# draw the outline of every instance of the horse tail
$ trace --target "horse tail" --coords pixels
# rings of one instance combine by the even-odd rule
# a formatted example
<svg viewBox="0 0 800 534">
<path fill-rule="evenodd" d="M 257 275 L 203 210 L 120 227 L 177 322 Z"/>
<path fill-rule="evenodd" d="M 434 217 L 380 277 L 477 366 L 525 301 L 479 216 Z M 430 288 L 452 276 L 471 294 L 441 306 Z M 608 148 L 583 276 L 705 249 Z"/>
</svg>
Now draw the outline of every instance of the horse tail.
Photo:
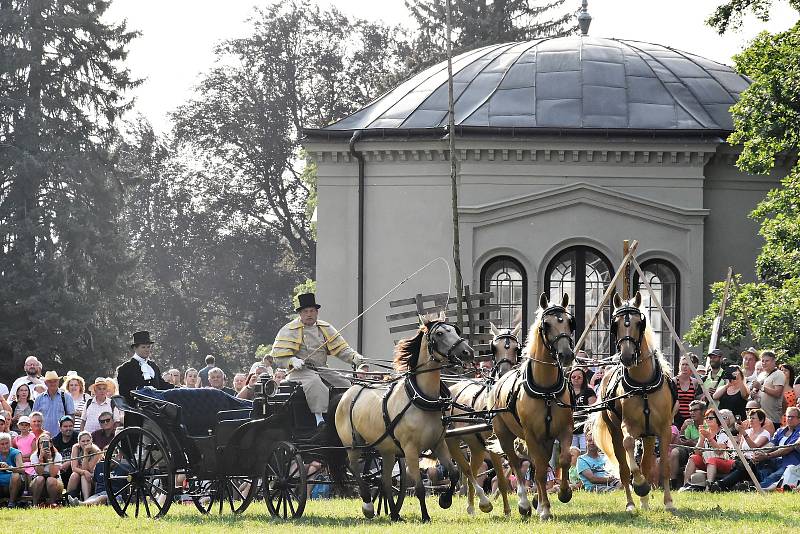
<svg viewBox="0 0 800 534">
<path fill-rule="evenodd" d="M 340 438 L 334 421 L 330 421 L 326 426 L 321 441 L 322 446 L 320 454 L 326 465 L 332 481 L 339 491 L 345 490 L 348 483 L 348 469 L 349 465 L 346 451 Z M 336 409 L 343 395 L 342 393 L 332 396 L 329 406 L 328 414 L 336 415 Z"/>
<path fill-rule="evenodd" d="M 605 454 L 607 458 L 607 467 L 618 472 L 618 460 L 614 451 L 612 436 L 607 423 L 601 412 L 595 412 L 589 416 L 589 420 L 586 425 L 591 421 L 592 435 L 596 444 Z"/>
</svg>

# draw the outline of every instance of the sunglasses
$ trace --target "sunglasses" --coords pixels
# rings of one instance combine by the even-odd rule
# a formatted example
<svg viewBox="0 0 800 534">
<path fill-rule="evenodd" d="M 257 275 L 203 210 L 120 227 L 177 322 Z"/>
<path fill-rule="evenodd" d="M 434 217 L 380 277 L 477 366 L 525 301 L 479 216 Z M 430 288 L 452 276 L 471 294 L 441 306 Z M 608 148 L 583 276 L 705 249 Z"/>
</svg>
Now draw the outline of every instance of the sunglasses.
<svg viewBox="0 0 800 534">
<path fill-rule="evenodd" d="M 113 420 L 109 418 L 107 419 L 99 419 L 99 422 L 102 424 L 108 423 L 112 421 Z"/>
<path fill-rule="evenodd" d="M 787 415 L 786 418 L 789 419 L 795 419 L 799 417 L 795 415 L 794 415 Z"/>
<path fill-rule="evenodd" d="M 709 416 L 704 418 L 706 419 L 704 420 L 709 421 L 716 421 L 716 418 L 712 416 Z"/>
</svg>

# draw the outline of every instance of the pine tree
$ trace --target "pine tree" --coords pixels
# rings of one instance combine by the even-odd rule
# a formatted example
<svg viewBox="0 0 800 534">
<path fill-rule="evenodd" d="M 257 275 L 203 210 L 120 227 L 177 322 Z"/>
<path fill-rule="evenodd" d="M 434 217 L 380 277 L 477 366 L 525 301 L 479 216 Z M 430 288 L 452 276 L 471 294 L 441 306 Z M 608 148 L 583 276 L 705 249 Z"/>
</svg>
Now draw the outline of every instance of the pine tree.
<svg viewBox="0 0 800 534">
<path fill-rule="evenodd" d="M 60 361 L 70 368 L 80 368 L 81 362 L 120 357 L 108 352 L 119 346 L 120 315 L 126 307 L 119 288 L 131 267 L 122 236 L 117 232 L 121 209 L 119 192 L 120 184 L 112 159 L 116 119 L 131 106 L 124 93 L 136 84 L 122 64 L 128 43 L 137 36 L 122 24 L 110 24 L 102 20 L 110 2 L 102 0 L 0 0 L 0 240 L 0 319 L 1 359 L 17 371 L 26 353 L 35 352 L 48 366 Z"/>
</svg>

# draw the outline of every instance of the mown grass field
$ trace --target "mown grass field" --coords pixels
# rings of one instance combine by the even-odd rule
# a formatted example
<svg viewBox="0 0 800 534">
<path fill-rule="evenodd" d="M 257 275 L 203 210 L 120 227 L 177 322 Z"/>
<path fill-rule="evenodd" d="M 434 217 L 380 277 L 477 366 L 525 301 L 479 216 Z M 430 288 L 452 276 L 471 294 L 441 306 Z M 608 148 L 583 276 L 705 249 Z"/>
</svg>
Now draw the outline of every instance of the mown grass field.
<svg viewBox="0 0 800 534">
<path fill-rule="evenodd" d="M 407 499 L 403 509 L 404 523 L 393 524 L 384 517 L 367 521 L 361 515 L 359 502 L 354 500 L 309 501 L 304 518 L 290 522 L 271 519 L 264 503 L 255 503 L 241 516 L 221 515 L 200 516 L 193 506 L 173 505 L 167 516 L 159 520 L 119 518 L 110 507 L 15 510 L 0 510 L 0 524 L 4 531 L 32 533 L 75 532 L 101 533 L 118 532 L 153 533 L 204 532 L 262 532 L 316 534 L 331 532 L 391 534 L 428 533 L 467 534 L 497 531 L 503 534 L 522 533 L 545 533 L 572 534 L 588 532 L 616 533 L 685 532 L 708 534 L 769 533 L 787 533 L 800 531 L 800 493 L 760 496 L 754 493 L 706 494 L 676 494 L 679 512 L 676 517 L 664 511 L 659 492 L 654 493 L 654 505 L 650 511 L 631 515 L 623 511 L 623 498 L 622 494 L 600 495 L 577 492 L 570 504 L 554 503 L 555 520 L 543 524 L 536 519 L 522 520 L 516 510 L 516 499 L 512 500 L 514 511 L 508 519 L 502 515 L 501 502 L 495 502 L 495 511 L 473 517 L 465 515 L 465 498 L 456 498 L 450 510 L 440 510 L 432 497 L 428 501 L 433 523 L 421 524 L 418 506 L 414 499 Z"/>
</svg>

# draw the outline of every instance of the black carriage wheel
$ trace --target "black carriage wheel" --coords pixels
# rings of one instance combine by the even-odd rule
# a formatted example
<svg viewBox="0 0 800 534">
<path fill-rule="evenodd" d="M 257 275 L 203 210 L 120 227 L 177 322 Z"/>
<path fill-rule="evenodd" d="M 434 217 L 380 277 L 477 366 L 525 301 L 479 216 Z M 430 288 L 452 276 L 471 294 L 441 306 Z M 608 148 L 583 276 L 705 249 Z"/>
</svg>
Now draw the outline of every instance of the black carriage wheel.
<svg viewBox="0 0 800 534">
<path fill-rule="evenodd" d="M 258 491 L 258 478 L 232 476 L 211 480 L 196 480 L 190 481 L 190 495 L 195 506 L 202 514 L 208 514 L 216 507 L 221 515 L 227 509 L 236 514 L 242 513 L 248 508 Z"/>
<path fill-rule="evenodd" d="M 396 459 L 392 473 L 392 493 L 388 498 L 384 491 L 382 481 L 382 470 L 383 460 L 381 456 L 372 450 L 366 454 L 364 461 L 363 476 L 369 490 L 376 515 L 391 515 L 391 509 L 388 502 L 390 497 L 399 515 L 406 494 L 407 482 L 406 465 L 404 459 L 400 458 Z"/>
<path fill-rule="evenodd" d="M 287 442 L 278 442 L 272 451 L 266 464 L 263 485 L 264 495 L 269 512 L 274 517 L 280 517 L 284 519 L 301 517 L 305 507 L 307 496 L 307 478 L 306 469 L 301 455 L 293 445 Z"/>
<path fill-rule="evenodd" d="M 136 518 L 142 513 L 155 518 L 165 515 L 172 503 L 175 490 L 175 474 L 172 461 L 168 451 L 161 441 L 151 431 L 137 427 L 131 427 L 123 430 L 112 439 L 105 454 L 104 471 L 108 501 L 120 517 L 126 517 L 130 508 Z"/>
</svg>

